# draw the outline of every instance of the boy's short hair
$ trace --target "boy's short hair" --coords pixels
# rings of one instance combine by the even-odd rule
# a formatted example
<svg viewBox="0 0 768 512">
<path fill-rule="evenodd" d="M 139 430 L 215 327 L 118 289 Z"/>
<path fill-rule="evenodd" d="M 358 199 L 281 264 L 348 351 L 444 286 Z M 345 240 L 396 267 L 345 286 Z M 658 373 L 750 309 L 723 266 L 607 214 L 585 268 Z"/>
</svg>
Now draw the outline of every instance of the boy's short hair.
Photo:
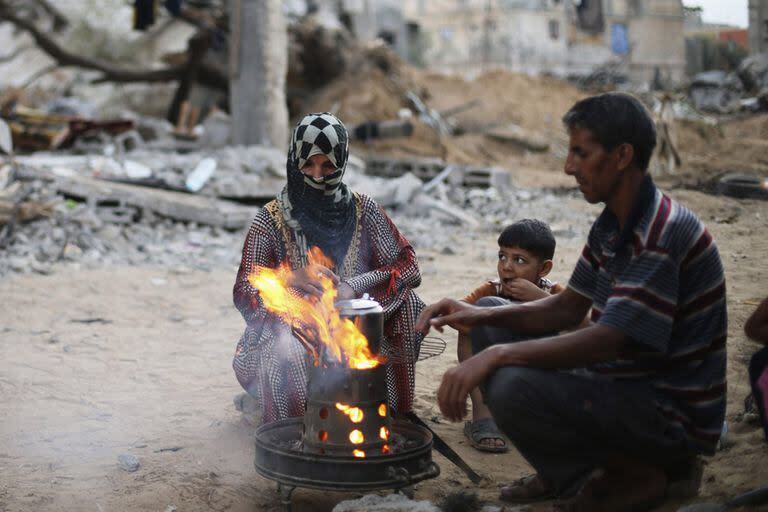
<svg viewBox="0 0 768 512">
<path fill-rule="evenodd" d="M 632 145 L 634 152 L 634 162 L 643 170 L 647 169 L 654 149 L 656 145 L 656 127 L 647 110 L 637 98 L 625 93 L 605 93 L 580 100 L 565 114 L 562 120 L 568 129 L 579 128 L 589 130 L 604 148 L 609 151 L 624 143 Z"/>
<path fill-rule="evenodd" d="M 504 228 L 498 238 L 498 245 L 501 247 L 519 247 L 530 252 L 543 261 L 553 259 L 556 245 L 556 241 L 552 232 L 548 225 L 544 222 L 536 219 L 522 219 Z"/>
</svg>

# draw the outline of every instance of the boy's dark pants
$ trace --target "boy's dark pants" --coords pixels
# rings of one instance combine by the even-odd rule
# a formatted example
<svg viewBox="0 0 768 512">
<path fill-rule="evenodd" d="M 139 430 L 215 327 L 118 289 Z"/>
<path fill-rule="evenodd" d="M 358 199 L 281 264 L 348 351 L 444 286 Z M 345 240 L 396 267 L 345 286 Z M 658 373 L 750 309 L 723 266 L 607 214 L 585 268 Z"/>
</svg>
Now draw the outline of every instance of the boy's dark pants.
<svg viewBox="0 0 768 512">
<path fill-rule="evenodd" d="M 583 370 L 561 371 L 508 366 L 500 368 L 490 375 L 481 386 L 481 391 L 497 425 L 538 473 L 558 494 L 566 496 L 574 492 L 580 478 L 613 457 L 619 456 L 647 461 L 661 467 L 673 467 L 691 459 L 695 454 L 686 451 L 684 440 L 671 438 L 666 431 L 666 422 L 655 407 L 653 390 L 647 382 L 614 381 Z M 470 332 L 473 355 L 494 344 L 523 341 L 508 329 L 480 326 Z M 478 306 L 493 306 L 509 304 L 507 300 L 496 297 L 484 297 L 477 302 Z"/>
</svg>

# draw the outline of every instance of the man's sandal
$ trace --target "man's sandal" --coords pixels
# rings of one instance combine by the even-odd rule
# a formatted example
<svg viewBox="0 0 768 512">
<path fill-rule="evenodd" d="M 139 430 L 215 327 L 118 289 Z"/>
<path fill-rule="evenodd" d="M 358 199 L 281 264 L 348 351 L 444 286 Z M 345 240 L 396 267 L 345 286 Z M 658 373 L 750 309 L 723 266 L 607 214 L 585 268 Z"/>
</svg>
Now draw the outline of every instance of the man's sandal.
<svg viewBox="0 0 768 512">
<path fill-rule="evenodd" d="M 510 484 L 503 486 L 500 490 L 500 500 L 505 501 L 510 503 L 523 504 L 549 500 L 556 497 L 554 491 L 545 484 L 537 474 L 533 474 L 521 478 L 514 481 Z"/>
<path fill-rule="evenodd" d="M 506 441 L 496 425 L 492 418 L 484 418 L 472 421 L 466 421 L 464 427 L 464 434 L 476 450 L 494 453 L 501 453 L 509 451 Z M 482 443 L 488 440 L 500 440 L 503 444 L 499 446 L 492 444 Z"/>
</svg>

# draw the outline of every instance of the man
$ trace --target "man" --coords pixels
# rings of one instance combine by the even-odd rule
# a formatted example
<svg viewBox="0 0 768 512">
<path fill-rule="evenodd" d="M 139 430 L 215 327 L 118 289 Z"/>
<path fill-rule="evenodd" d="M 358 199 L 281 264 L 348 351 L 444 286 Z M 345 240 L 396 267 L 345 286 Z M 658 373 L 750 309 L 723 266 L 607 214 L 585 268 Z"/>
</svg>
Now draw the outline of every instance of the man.
<svg viewBox="0 0 768 512">
<path fill-rule="evenodd" d="M 538 473 L 502 490 L 502 499 L 528 501 L 554 496 L 569 499 L 559 504 L 575 510 L 618 511 L 648 507 L 663 499 L 669 482 L 690 469 L 697 455 L 714 453 L 725 413 L 725 344 L 727 328 L 724 276 L 720 258 L 711 236 L 694 214 L 657 190 L 646 170 L 657 139 L 653 122 L 644 107 L 630 95 L 611 93 L 579 100 L 563 118 L 570 137 L 565 173 L 574 177 L 588 203 L 605 202 L 605 209 L 592 226 L 588 240 L 565 291 L 530 303 L 481 308 L 445 298 L 425 309 L 415 326 L 422 331 L 445 326 L 470 326 L 474 356 L 446 372 L 437 394 L 439 405 L 446 418 L 457 421 L 466 414 L 466 397 L 478 384 L 498 426 Z M 591 307 L 592 326 L 552 336 L 578 325 Z M 522 334 L 534 339 L 504 344 Z"/>
</svg>

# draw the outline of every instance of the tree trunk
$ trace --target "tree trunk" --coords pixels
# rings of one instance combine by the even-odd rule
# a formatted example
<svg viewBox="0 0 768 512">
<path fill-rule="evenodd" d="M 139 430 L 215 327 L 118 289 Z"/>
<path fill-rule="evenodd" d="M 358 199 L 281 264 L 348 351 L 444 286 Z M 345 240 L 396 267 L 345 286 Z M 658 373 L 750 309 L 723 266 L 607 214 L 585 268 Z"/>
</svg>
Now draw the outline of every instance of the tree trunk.
<svg viewBox="0 0 768 512">
<path fill-rule="evenodd" d="M 285 148 L 288 141 L 288 115 L 285 91 L 285 83 L 287 71 L 287 27 L 283 16 L 281 0 L 231 0 L 230 31 L 230 103 L 232 118 L 232 143 L 237 144 L 257 144 Z"/>
</svg>

